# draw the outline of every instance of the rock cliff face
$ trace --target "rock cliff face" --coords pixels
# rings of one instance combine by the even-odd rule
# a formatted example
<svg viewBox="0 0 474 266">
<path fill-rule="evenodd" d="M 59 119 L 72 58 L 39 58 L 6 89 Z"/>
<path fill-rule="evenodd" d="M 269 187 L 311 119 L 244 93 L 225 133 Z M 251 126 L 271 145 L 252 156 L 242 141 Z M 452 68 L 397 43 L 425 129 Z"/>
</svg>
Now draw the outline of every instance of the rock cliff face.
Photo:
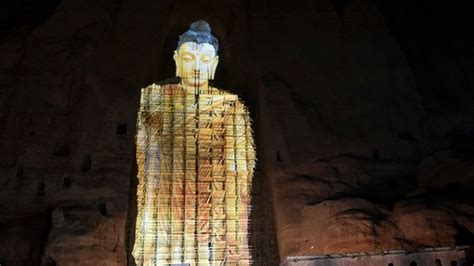
<svg viewBox="0 0 474 266">
<path fill-rule="evenodd" d="M 255 179 L 254 208 L 251 240 L 256 261 L 273 263 L 289 255 L 374 251 L 474 244 L 474 201 L 471 192 L 474 187 L 474 142 L 473 49 L 462 15 L 445 23 L 442 15 L 464 9 L 460 6 L 437 6 L 429 2 L 417 6 L 411 1 L 390 5 L 369 0 L 331 1 L 187 1 L 49 0 L 40 6 L 32 0 L 7 4 L 3 10 L 0 40 L 0 263 L 11 264 L 77 265 L 123 265 L 129 262 L 130 245 L 133 241 L 135 176 L 134 135 L 140 88 L 173 75 L 174 67 L 171 56 L 178 36 L 193 21 L 206 18 L 222 46 L 216 85 L 238 94 L 246 101 L 254 119 L 259 162 Z"/>
</svg>

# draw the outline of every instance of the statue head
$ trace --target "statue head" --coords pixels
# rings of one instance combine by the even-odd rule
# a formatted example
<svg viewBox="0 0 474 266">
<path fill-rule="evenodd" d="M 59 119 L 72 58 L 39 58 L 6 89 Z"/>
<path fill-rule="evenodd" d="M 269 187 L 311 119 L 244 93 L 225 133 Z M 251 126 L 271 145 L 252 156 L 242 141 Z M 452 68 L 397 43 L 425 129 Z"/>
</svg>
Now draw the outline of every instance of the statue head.
<svg viewBox="0 0 474 266">
<path fill-rule="evenodd" d="M 176 65 L 176 76 L 180 77 L 185 86 L 205 88 L 208 84 L 208 81 L 214 79 L 215 72 L 218 64 L 218 58 L 217 54 L 218 48 L 218 40 L 212 35 L 210 25 L 205 21 L 201 20 L 191 24 L 189 30 L 180 35 L 177 48 L 174 52 L 174 58 Z"/>
</svg>

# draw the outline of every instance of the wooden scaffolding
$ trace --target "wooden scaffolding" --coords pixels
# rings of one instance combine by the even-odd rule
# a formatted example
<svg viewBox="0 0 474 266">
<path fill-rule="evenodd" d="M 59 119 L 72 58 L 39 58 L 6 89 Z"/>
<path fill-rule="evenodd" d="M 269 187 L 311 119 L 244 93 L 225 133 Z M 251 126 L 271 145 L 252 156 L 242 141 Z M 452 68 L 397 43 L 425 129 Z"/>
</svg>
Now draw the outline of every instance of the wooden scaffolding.
<svg viewBox="0 0 474 266">
<path fill-rule="evenodd" d="M 180 84 L 158 85 L 153 84 L 142 90 L 137 126 L 136 141 L 138 172 L 137 202 L 138 208 L 133 254 L 137 265 L 163 265 L 179 263 L 188 263 L 192 265 L 249 265 L 252 261 L 248 238 L 249 215 L 251 210 L 250 197 L 253 172 L 256 159 L 250 119 L 246 108 L 236 95 L 214 88 L 209 88 L 203 91 L 195 90 L 191 92 L 184 89 Z"/>
</svg>

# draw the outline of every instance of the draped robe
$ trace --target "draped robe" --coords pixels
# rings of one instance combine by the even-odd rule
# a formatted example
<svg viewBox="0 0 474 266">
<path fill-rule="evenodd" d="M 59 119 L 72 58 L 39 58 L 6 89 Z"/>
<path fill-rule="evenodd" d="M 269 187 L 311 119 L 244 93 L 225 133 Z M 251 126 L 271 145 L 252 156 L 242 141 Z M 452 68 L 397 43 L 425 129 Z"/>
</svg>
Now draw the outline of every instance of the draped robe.
<svg viewBox="0 0 474 266">
<path fill-rule="evenodd" d="M 157 85 L 153 84 L 142 89 L 137 122 L 136 145 L 136 153 L 138 169 L 137 212 L 134 249 L 132 253 L 138 265 L 163 265 L 177 263 L 188 263 L 192 265 L 247 265 L 251 263 L 251 253 L 248 244 L 248 226 L 250 210 L 250 198 L 252 178 L 256 159 L 250 119 L 246 107 L 236 95 L 212 87 L 202 90 L 188 91 L 180 84 Z"/>
</svg>

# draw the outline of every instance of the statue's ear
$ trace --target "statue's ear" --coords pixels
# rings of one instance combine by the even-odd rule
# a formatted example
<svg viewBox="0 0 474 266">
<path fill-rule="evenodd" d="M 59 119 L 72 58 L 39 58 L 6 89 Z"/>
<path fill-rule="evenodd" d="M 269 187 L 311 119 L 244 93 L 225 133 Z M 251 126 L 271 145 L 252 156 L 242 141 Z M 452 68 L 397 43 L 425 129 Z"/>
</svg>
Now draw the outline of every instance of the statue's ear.
<svg viewBox="0 0 474 266">
<path fill-rule="evenodd" d="M 211 68 L 210 79 L 213 80 L 214 80 L 216 70 L 218 65 L 219 59 L 219 57 L 217 56 L 215 56 L 212 63 Z"/>
<path fill-rule="evenodd" d="M 173 54 L 173 58 L 175 62 L 176 70 L 176 75 L 177 77 L 181 77 L 180 69 L 181 69 L 180 63 L 178 57 L 178 52 L 176 49 Z"/>
</svg>

